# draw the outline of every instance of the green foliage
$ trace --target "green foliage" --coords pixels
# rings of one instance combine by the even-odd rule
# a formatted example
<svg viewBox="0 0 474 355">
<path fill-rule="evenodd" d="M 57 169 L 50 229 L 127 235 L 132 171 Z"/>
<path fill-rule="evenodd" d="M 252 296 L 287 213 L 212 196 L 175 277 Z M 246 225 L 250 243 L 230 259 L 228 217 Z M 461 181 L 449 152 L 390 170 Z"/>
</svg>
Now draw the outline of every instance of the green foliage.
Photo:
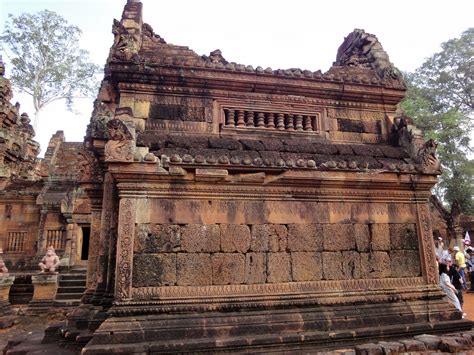
<svg viewBox="0 0 474 355">
<path fill-rule="evenodd" d="M 442 44 L 442 51 L 435 54 L 413 73 L 405 73 L 408 89 L 406 98 L 402 103 L 402 109 L 409 116 L 413 118 L 416 124 L 424 133 L 426 138 L 432 138 L 439 143 L 438 148 L 438 155 L 443 167 L 443 172 L 436 190 L 438 197 L 451 204 L 456 198 L 465 213 L 474 214 L 474 161 L 468 157 L 474 153 L 471 143 L 470 136 L 473 130 L 474 48 L 474 28 L 470 28 L 462 34 L 460 38 L 452 39 Z"/>
<path fill-rule="evenodd" d="M 23 14 L 16 17 L 10 14 L 5 26 L 3 34 L 0 38 L 4 50 L 8 49 L 7 53 L 13 65 L 12 73 L 10 78 L 14 87 L 32 96 L 36 117 L 44 107 L 54 101 L 64 100 L 71 111 L 74 99 L 81 97 L 92 97 L 97 93 L 98 81 L 94 76 L 101 70 L 98 66 L 89 62 L 88 52 L 79 48 L 79 39 L 82 31 L 77 27 L 69 25 L 65 19 L 53 12 L 46 10 L 33 14 Z"/>
</svg>

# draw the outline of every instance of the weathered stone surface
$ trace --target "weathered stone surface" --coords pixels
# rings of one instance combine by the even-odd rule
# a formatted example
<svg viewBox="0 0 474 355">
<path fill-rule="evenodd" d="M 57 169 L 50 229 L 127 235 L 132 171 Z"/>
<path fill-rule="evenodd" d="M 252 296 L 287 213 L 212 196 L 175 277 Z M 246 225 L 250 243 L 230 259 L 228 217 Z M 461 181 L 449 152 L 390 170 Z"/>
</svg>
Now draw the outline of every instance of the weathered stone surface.
<svg viewBox="0 0 474 355">
<path fill-rule="evenodd" d="M 421 273 L 421 269 L 420 256 L 418 250 L 394 250 L 389 253 L 390 255 L 391 271 L 392 277 L 410 277 L 419 276 Z"/>
<path fill-rule="evenodd" d="M 267 262 L 267 253 L 247 253 L 245 256 L 246 260 L 245 261 L 245 284 L 258 284 L 266 282 L 267 274 L 266 268 Z"/>
<path fill-rule="evenodd" d="M 383 355 L 384 353 L 383 349 L 381 345 L 377 344 L 369 343 L 371 344 L 356 345 L 358 346 L 355 347 L 356 355 Z"/>
<path fill-rule="evenodd" d="M 220 229 L 218 225 L 210 225 L 192 224 L 188 224 L 190 225 L 183 226 L 181 230 L 181 247 L 183 251 L 190 252 L 215 252 L 219 251 L 220 247 Z"/>
<path fill-rule="evenodd" d="M 361 252 L 365 252 L 369 251 L 370 243 L 370 237 L 369 226 L 366 224 L 354 224 L 354 234 L 356 245 L 357 250 Z"/>
<path fill-rule="evenodd" d="M 181 231 L 179 225 L 169 224 L 142 224 L 138 226 L 137 231 L 136 243 L 134 245 L 135 253 L 147 253 L 170 252 L 178 251 L 181 244 Z"/>
<path fill-rule="evenodd" d="M 212 281 L 212 271 L 210 254 L 204 253 L 177 253 L 177 285 L 183 286 L 192 285 L 211 285 Z"/>
<path fill-rule="evenodd" d="M 243 253 L 247 252 L 250 248 L 250 242 L 251 238 L 250 229 L 247 225 L 227 224 L 223 224 L 220 226 L 221 230 L 221 250 L 224 252 L 239 252 Z"/>
<path fill-rule="evenodd" d="M 323 229 L 324 251 L 336 251 L 351 250 L 355 249 L 356 245 L 354 234 L 354 228 L 352 224 L 324 224 Z"/>
<path fill-rule="evenodd" d="M 413 224 L 390 224 L 390 229 L 391 249 L 418 249 L 418 240 L 416 230 L 416 226 Z"/>
<path fill-rule="evenodd" d="M 291 254 L 292 276 L 294 281 L 316 281 L 322 279 L 322 260 L 321 253 L 317 252 L 293 252 Z"/>
<path fill-rule="evenodd" d="M 393 342 L 381 341 L 377 343 L 382 347 L 384 355 L 385 354 L 395 354 L 400 353 L 405 351 L 405 347 L 403 343 L 397 342 Z"/>
<path fill-rule="evenodd" d="M 405 351 L 409 352 L 420 351 L 425 351 L 427 350 L 425 345 L 424 342 L 418 340 L 410 339 L 408 340 L 400 340 L 400 341 L 405 347 Z"/>
<path fill-rule="evenodd" d="M 267 282 L 272 283 L 287 282 L 291 281 L 291 277 L 290 254 L 288 253 L 279 252 L 277 253 L 267 253 Z"/>
<path fill-rule="evenodd" d="M 233 253 L 216 253 L 211 256 L 212 266 L 212 278 L 213 284 L 217 285 L 230 284 L 240 284 L 244 283 L 245 275 L 245 257 L 243 254 Z"/>
<path fill-rule="evenodd" d="M 390 250 L 391 246 L 390 237 L 389 224 L 379 224 L 377 223 L 370 226 L 371 230 L 371 249 L 378 251 L 386 251 Z"/>
<path fill-rule="evenodd" d="M 441 342 L 441 340 L 439 336 L 428 334 L 423 334 L 414 337 L 415 340 L 421 341 L 424 343 L 427 350 L 438 350 L 438 348 Z"/>
<path fill-rule="evenodd" d="M 321 226 L 314 224 L 288 224 L 288 249 L 291 251 L 322 251 L 322 239 Z"/>
<path fill-rule="evenodd" d="M 361 278 L 362 274 L 360 257 L 360 253 L 353 251 L 342 251 L 342 258 L 343 274 L 346 279 L 357 279 Z"/>
<path fill-rule="evenodd" d="M 134 256 L 133 273 L 133 278 L 132 283 L 134 287 L 140 287 L 172 285 L 176 284 L 176 254 L 172 253 L 162 253 L 158 254 L 140 254 Z"/>
<path fill-rule="evenodd" d="M 250 250 L 257 252 L 263 252 L 270 251 L 272 252 L 285 251 L 287 247 L 287 229 L 285 225 L 271 224 L 265 224 L 261 225 L 251 225 L 251 241 Z"/>
<path fill-rule="evenodd" d="M 375 252 L 371 253 L 360 253 L 361 263 L 361 268 L 362 278 L 379 278 L 390 277 L 391 273 L 391 267 L 390 260 L 389 256 L 387 252 Z"/>
<path fill-rule="evenodd" d="M 343 260 L 341 252 L 322 252 L 323 275 L 323 279 L 328 280 L 339 280 L 344 278 L 342 262 Z"/>
</svg>

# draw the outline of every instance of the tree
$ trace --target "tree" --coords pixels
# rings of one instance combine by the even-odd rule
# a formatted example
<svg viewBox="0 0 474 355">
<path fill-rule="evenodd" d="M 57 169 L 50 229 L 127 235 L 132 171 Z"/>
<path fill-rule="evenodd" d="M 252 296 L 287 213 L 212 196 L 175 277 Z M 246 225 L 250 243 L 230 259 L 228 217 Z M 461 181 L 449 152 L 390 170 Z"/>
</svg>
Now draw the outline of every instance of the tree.
<svg viewBox="0 0 474 355">
<path fill-rule="evenodd" d="M 441 45 L 442 51 L 427 59 L 422 66 L 413 73 L 406 73 L 405 76 L 408 86 L 407 96 L 402 103 L 402 108 L 405 113 L 413 118 L 416 124 L 424 133 L 427 138 L 432 138 L 438 142 L 438 154 L 443 167 L 443 172 L 435 191 L 440 199 L 451 204 L 456 199 L 465 213 L 474 213 L 474 160 L 468 157 L 474 153 L 471 143 L 470 136 L 473 130 L 474 50 L 474 27 L 462 33 L 460 38 L 451 39 Z"/>
<path fill-rule="evenodd" d="M 97 93 L 98 81 L 94 76 L 101 70 L 98 66 L 89 62 L 87 51 L 79 48 L 79 39 L 82 31 L 77 27 L 70 24 L 62 17 L 52 11 L 44 10 L 35 14 L 23 14 L 16 17 L 9 13 L 9 21 L 6 22 L 3 34 L 0 38 L 3 48 L 4 44 L 8 49 L 7 53 L 13 66 L 12 73 L 10 79 L 15 88 L 32 96 L 35 111 L 34 128 L 37 129 L 40 113 L 46 105 L 58 100 L 65 100 L 68 110 L 72 110 L 74 100 L 83 97 L 92 97 Z"/>
</svg>

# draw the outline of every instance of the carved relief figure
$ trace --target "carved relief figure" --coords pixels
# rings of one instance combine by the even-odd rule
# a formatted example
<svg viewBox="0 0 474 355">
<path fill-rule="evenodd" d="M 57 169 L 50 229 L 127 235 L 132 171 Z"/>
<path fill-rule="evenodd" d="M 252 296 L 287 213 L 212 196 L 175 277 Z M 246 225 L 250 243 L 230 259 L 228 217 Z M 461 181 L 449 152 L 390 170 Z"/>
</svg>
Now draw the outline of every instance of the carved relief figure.
<svg viewBox="0 0 474 355">
<path fill-rule="evenodd" d="M 422 164 L 424 172 L 438 172 L 440 169 L 440 163 L 435 154 L 437 147 L 437 143 L 432 139 L 430 139 L 421 147 L 418 153 L 418 161 Z"/>
<path fill-rule="evenodd" d="M 55 273 L 60 263 L 59 257 L 57 256 L 53 247 L 48 247 L 46 254 L 42 259 L 40 263 L 38 264 L 41 270 L 41 273 L 48 272 L 50 272 Z"/>
<path fill-rule="evenodd" d="M 125 123 L 118 119 L 112 119 L 107 124 L 108 133 L 110 140 L 106 143 L 105 151 L 106 161 L 133 161 L 133 149 L 134 147 L 131 133 L 125 124 Z"/>
<path fill-rule="evenodd" d="M 378 40 L 376 36 L 365 32 L 364 30 L 356 29 L 346 37 L 342 45 L 339 47 L 336 59 L 336 65 L 343 66 L 350 66 L 366 68 L 370 68 L 374 70 L 381 79 L 388 79 L 401 80 L 401 76 L 397 69 L 392 65 L 387 54 Z"/>
<path fill-rule="evenodd" d="M 114 19 L 113 27 L 112 28 L 112 32 L 114 35 L 114 42 L 113 47 L 114 53 L 114 57 L 118 59 L 125 60 L 129 60 L 136 56 L 138 52 L 138 40 L 118 21 Z"/>
</svg>

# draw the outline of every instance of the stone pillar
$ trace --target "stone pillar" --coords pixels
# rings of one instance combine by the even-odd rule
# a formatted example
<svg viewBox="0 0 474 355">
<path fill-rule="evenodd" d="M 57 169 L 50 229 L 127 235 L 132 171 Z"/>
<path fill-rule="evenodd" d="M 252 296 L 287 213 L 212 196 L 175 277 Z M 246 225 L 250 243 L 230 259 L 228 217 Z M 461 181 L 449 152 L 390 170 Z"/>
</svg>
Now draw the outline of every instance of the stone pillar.
<svg viewBox="0 0 474 355">
<path fill-rule="evenodd" d="M 15 277 L 6 275 L 0 275 L 0 329 L 6 328 L 12 326 L 15 322 L 17 318 L 9 302 L 9 294 L 10 288 L 14 281 Z"/>
<path fill-rule="evenodd" d="M 94 185 L 85 189 L 91 201 L 90 233 L 87 270 L 87 288 L 82 299 L 83 303 L 90 303 L 97 284 L 98 260 L 100 240 L 101 217 L 102 211 L 102 195 L 103 187 L 100 185 Z"/>
<path fill-rule="evenodd" d="M 50 308 L 54 306 L 56 296 L 58 287 L 58 275 L 51 273 L 46 273 L 42 274 L 32 275 L 32 283 L 34 288 L 33 299 L 30 301 L 27 312 L 28 315 L 37 315 L 48 312 Z"/>
<path fill-rule="evenodd" d="M 40 219 L 38 229 L 38 233 L 37 248 L 36 255 L 42 257 L 45 253 L 47 247 L 46 245 L 47 241 L 45 235 L 45 225 L 48 212 L 48 208 L 44 206 L 42 206 L 40 214 Z"/>
<path fill-rule="evenodd" d="M 431 220 L 431 216 L 428 201 L 417 204 L 418 224 L 418 238 L 420 250 L 422 271 L 427 284 L 438 284 L 439 280 L 436 259 L 434 243 L 432 235 Z"/>
<path fill-rule="evenodd" d="M 64 255 L 62 256 L 60 265 L 63 266 L 70 267 L 74 265 L 73 248 L 73 235 L 74 225 L 71 218 L 67 218 L 66 233 L 66 243 Z"/>
<path fill-rule="evenodd" d="M 112 226 L 111 223 L 113 212 L 113 194 L 114 190 L 113 183 L 113 176 L 109 173 L 105 173 L 102 205 L 102 211 L 100 225 L 97 262 L 96 282 L 94 295 L 92 299 L 92 304 L 99 303 L 106 292 L 107 280 L 109 251 L 110 247 L 111 231 Z"/>
<path fill-rule="evenodd" d="M 116 261 L 115 296 L 115 301 L 124 301 L 132 298 L 132 279 L 134 238 L 136 205 L 135 200 L 131 198 L 123 198 L 120 200 L 119 215 L 117 249 Z"/>
</svg>

